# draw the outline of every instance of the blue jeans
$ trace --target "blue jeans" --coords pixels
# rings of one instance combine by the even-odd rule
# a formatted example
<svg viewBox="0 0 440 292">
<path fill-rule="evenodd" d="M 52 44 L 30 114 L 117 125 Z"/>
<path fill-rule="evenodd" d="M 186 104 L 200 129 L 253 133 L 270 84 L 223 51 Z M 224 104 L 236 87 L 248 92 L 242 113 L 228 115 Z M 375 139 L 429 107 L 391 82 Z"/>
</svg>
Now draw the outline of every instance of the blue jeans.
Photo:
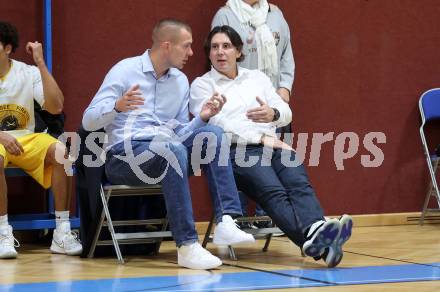
<svg viewBox="0 0 440 292">
<path fill-rule="evenodd" d="M 241 191 L 239 191 L 239 195 L 243 216 L 248 216 L 248 197 Z M 256 204 L 255 209 L 255 216 L 265 216 L 267 215 L 263 208 L 258 204 Z"/>
<path fill-rule="evenodd" d="M 248 198 L 243 192 L 239 192 L 240 199 L 243 216 L 248 216 Z M 287 125 L 283 127 L 279 128 L 276 129 L 276 133 L 282 134 L 287 133 L 291 133 L 292 131 L 292 122 Z M 255 211 L 255 215 L 258 216 L 265 216 L 267 215 L 263 208 L 257 203 L 256 206 Z"/>
<path fill-rule="evenodd" d="M 245 167 L 237 165 L 236 154 L 236 149 L 232 146 L 230 154 L 236 181 L 238 188 L 258 203 L 267 213 L 278 227 L 297 245 L 301 247 L 305 241 L 304 232 L 315 222 L 324 219 L 322 209 L 307 176 L 303 165 L 295 167 L 287 167 L 281 163 L 281 150 L 274 149 L 268 166 L 262 166 L 263 145 L 248 145 L 245 153 L 244 160 L 248 161 L 250 156 L 254 156 L 259 157 L 258 163 L 253 166 Z M 291 160 L 293 160 L 295 153 L 291 151 Z"/>
<path fill-rule="evenodd" d="M 192 157 L 193 143 L 198 134 L 208 134 L 216 137 L 215 141 L 211 139 L 199 139 L 202 151 L 201 155 L 195 155 L 194 157 L 204 158 L 207 150 L 214 151 L 215 155 L 211 161 L 201 165 L 201 169 L 207 176 L 209 188 L 214 207 L 216 221 L 221 221 L 222 214 L 241 215 L 240 203 L 230 161 L 226 156 L 227 165 L 219 166 L 220 152 L 223 130 L 215 126 L 208 125 L 195 130 L 184 142 L 172 141 L 155 142 L 142 140 L 131 140 L 131 147 L 134 155 L 137 161 L 146 161 L 139 165 L 141 172 L 151 178 L 158 178 L 162 176 L 161 182 L 171 230 L 177 246 L 196 242 L 198 238 L 194 222 L 188 176 L 192 174 L 192 169 L 189 162 Z M 139 177 L 128 163 L 114 156 L 117 155 L 127 155 L 123 142 L 113 146 L 107 153 L 107 158 L 105 167 L 108 180 L 113 184 L 140 185 L 147 183 Z M 140 160 L 143 152 L 145 157 L 147 149 L 151 156 L 150 159 Z M 180 171 L 175 167 L 171 165 L 180 166 Z"/>
</svg>

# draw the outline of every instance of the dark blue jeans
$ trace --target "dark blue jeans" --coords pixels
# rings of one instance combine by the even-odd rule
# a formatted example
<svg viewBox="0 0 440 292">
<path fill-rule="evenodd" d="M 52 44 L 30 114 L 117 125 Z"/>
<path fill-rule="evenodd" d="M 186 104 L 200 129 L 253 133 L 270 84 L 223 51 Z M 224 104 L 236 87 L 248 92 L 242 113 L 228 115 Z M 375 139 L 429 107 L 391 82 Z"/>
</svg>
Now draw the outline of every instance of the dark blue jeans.
<svg viewBox="0 0 440 292">
<path fill-rule="evenodd" d="M 241 191 L 240 190 L 239 195 L 243 216 L 249 216 L 248 211 L 248 197 Z M 268 215 L 266 213 L 259 204 L 256 204 L 255 209 L 255 216 L 264 216 Z"/>
<path fill-rule="evenodd" d="M 248 216 L 248 199 L 246 195 L 242 192 L 239 192 L 240 199 L 243 216 Z M 278 133 L 281 135 L 285 133 L 291 133 L 292 131 L 292 122 L 287 125 L 283 127 L 279 128 L 276 129 L 276 133 Z M 263 208 L 258 204 L 256 204 L 255 213 L 256 216 L 265 216 L 267 215 Z"/>
<path fill-rule="evenodd" d="M 307 176 L 304 166 L 290 167 L 285 166 L 281 161 L 281 155 L 282 151 L 278 149 L 274 149 L 272 155 L 267 157 L 268 163 L 262 165 L 263 149 L 263 145 L 248 145 L 244 157 L 244 161 L 249 161 L 249 156 L 258 157 L 258 163 L 252 166 L 241 166 L 236 154 L 238 150 L 232 146 L 230 155 L 233 166 L 234 174 L 238 188 L 258 203 L 272 219 L 277 226 L 297 245 L 301 247 L 305 241 L 304 233 L 311 224 L 324 218 L 322 209 Z M 292 161 L 294 159 L 295 152 L 290 152 Z"/>
<path fill-rule="evenodd" d="M 201 169 L 206 174 L 217 221 L 221 221 L 222 214 L 231 214 L 241 215 L 240 203 L 233 175 L 231 164 L 228 158 L 222 160 L 227 163 L 219 163 L 220 157 L 220 152 L 223 130 L 217 126 L 208 125 L 195 130 L 184 142 L 172 141 L 155 142 L 142 140 L 131 140 L 132 157 L 137 157 L 132 161 L 146 161 L 139 165 L 141 175 L 137 174 L 135 169 L 128 163 L 115 156 L 118 155 L 124 156 L 129 154 L 123 142 L 113 146 L 107 153 L 107 158 L 105 167 L 108 180 L 113 184 L 141 185 L 146 183 L 144 175 L 153 178 L 160 178 L 164 195 L 170 227 L 177 246 L 194 242 L 199 239 L 195 228 L 188 177 L 193 172 L 189 161 L 197 162 L 204 158 L 207 153 L 214 153 L 211 161 L 201 165 Z M 199 139 L 207 134 L 216 139 Z M 202 150 L 200 154 L 193 152 L 194 147 Z"/>
</svg>

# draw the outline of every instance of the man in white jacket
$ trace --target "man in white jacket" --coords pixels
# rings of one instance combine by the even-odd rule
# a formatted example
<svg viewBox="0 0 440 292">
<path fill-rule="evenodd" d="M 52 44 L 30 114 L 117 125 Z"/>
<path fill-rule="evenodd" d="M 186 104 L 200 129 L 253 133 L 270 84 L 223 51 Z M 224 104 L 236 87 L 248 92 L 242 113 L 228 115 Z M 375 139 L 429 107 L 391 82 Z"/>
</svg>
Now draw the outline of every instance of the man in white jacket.
<svg viewBox="0 0 440 292">
<path fill-rule="evenodd" d="M 291 42 L 289 25 L 285 19 L 281 10 L 275 5 L 269 4 L 267 0 L 227 0 L 225 5 L 218 10 L 212 21 L 211 28 L 216 26 L 227 25 L 237 31 L 244 43 L 242 51 L 247 57 L 240 61 L 239 66 L 248 69 L 258 69 L 267 75 L 270 79 L 277 92 L 286 103 L 289 103 L 291 93 L 294 79 L 295 65 Z M 247 215 L 248 203 L 247 197 L 240 192 L 240 198 L 243 214 Z M 277 129 L 277 133 L 290 133 L 292 128 L 290 123 L 285 126 Z M 256 216 L 263 216 L 267 214 L 257 203 L 255 213 Z M 269 222 L 255 222 L 255 225 L 263 227 L 268 226 Z"/>
<path fill-rule="evenodd" d="M 339 220 L 335 219 L 325 220 L 321 207 L 309 180 L 303 165 L 293 166 L 285 166 L 291 157 L 295 158 L 295 153 L 291 147 L 278 139 L 275 130 L 291 121 L 292 114 L 290 109 L 277 93 L 270 80 L 265 74 L 257 70 L 250 70 L 239 67 L 237 63 L 244 57 L 242 53 L 243 42 L 237 32 L 229 26 L 218 26 L 211 31 L 205 44 L 205 51 L 212 65 L 211 71 L 193 81 L 191 88 L 190 111 L 195 114 L 199 111 L 204 102 L 214 95 L 222 95 L 228 99 L 217 115 L 210 118 L 209 123 L 223 128 L 230 138 L 231 144 L 230 154 L 237 186 L 261 205 L 279 228 L 297 245 L 302 248 L 304 254 L 311 257 L 323 258 L 329 267 L 337 266 L 343 257 L 342 246 L 351 236 L 352 222 L 351 216 L 345 215 Z"/>
</svg>

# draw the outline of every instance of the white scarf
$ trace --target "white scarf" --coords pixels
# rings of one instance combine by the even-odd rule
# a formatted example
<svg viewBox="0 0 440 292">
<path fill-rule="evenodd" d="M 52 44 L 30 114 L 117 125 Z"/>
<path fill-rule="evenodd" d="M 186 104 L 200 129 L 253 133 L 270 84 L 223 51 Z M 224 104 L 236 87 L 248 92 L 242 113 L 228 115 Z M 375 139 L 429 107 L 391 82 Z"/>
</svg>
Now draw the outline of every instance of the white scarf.
<svg viewBox="0 0 440 292">
<path fill-rule="evenodd" d="M 267 0 L 259 0 L 259 2 L 253 6 L 251 6 L 242 0 L 228 0 L 226 4 L 233 12 L 242 24 L 250 23 L 256 30 L 255 32 L 258 56 L 258 69 L 265 73 L 273 82 L 275 85 L 278 81 L 278 60 L 276 44 L 272 33 L 266 23 L 267 16 L 269 9 L 269 5 Z"/>
</svg>

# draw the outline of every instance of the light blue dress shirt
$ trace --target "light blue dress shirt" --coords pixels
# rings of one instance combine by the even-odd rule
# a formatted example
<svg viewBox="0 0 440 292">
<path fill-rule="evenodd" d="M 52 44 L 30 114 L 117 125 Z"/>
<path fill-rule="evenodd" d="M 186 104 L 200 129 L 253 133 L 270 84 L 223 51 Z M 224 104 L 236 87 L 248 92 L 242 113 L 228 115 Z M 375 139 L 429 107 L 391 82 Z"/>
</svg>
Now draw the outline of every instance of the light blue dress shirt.
<svg viewBox="0 0 440 292">
<path fill-rule="evenodd" d="M 88 107 L 84 113 L 82 123 L 85 130 L 92 131 L 104 128 L 109 137 L 108 148 L 128 138 L 139 140 L 150 140 L 159 134 L 162 139 L 171 141 L 178 136 L 182 136 L 206 124 L 198 115 L 190 123 L 188 106 L 189 100 L 189 85 L 187 77 L 179 70 L 171 67 L 166 74 L 157 79 L 149 54 L 149 49 L 143 55 L 125 59 L 116 64 L 107 74 L 101 86 Z M 137 83 L 144 99 L 144 103 L 136 110 L 118 113 L 114 110 L 115 102 L 127 91 Z"/>
</svg>

